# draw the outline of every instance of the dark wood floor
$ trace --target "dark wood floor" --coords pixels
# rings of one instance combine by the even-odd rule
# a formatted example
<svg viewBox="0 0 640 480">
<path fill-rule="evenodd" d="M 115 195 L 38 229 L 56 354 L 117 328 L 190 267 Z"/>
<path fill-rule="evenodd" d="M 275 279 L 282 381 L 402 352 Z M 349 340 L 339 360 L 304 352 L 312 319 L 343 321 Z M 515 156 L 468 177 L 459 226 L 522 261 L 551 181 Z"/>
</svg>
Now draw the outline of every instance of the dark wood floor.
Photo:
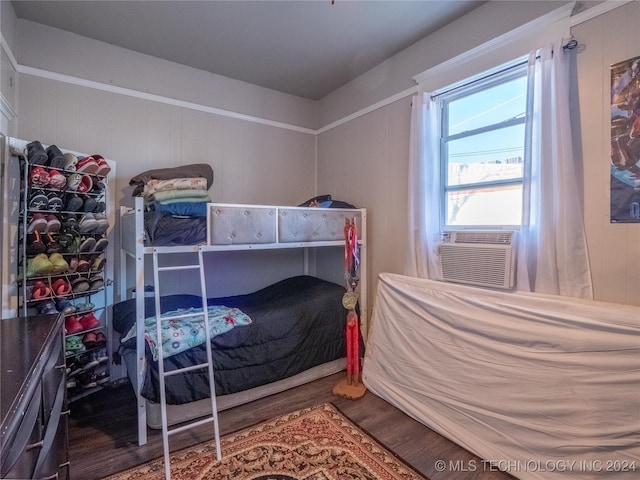
<svg viewBox="0 0 640 480">
<path fill-rule="evenodd" d="M 413 467 L 432 480 L 451 480 L 484 479 L 498 480 L 513 479 L 508 475 L 485 468 L 478 458 L 412 419 L 380 398 L 368 391 L 362 399 L 354 401 L 334 396 L 330 390 L 343 378 L 343 374 L 337 374 L 294 389 L 219 413 L 220 433 L 223 435 L 294 410 L 326 402 L 332 403 L 346 416 Z M 148 430 L 148 443 L 144 446 L 137 446 L 137 426 L 135 397 L 129 384 L 110 388 L 71 404 L 69 442 L 72 480 L 94 480 L 162 456 L 162 436 L 159 430 Z M 170 442 L 171 451 L 193 445 L 213 438 L 211 425 L 172 435 Z M 442 459 L 447 467 L 438 472 L 435 464 Z"/>
</svg>

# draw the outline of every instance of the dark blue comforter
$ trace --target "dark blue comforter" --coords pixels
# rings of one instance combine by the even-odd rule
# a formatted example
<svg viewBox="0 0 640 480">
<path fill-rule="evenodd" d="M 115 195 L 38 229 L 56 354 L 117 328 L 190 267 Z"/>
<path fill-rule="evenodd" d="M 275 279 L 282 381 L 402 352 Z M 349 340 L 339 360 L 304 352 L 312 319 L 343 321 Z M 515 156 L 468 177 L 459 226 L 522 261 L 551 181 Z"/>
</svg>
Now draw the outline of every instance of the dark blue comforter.
<svg viewBox="0 0 640 480">
<path fill-rule="evenodd" d="M 239 308 L 252 318 L 252 323 L 215 337 L 211 340 L 215 373 L 217 395 L 229 394 L 281 380 L 321 364 L 344 357 L 346 353 L 345 334 L 346 311 L 342 305 L 344 287 L 309 276 L 298 276 L 283 280 L 251 294 L 229 297 L 208 299 L 208 305 L 222 305 Z M 180 404 L 209 397 L 207 371 L 195 371 L 166 377 L 167 404 Z M 135 299 L 121 302 L 113 306 L 113 324 L 116 331 L 124 335 L 135 322 Z M 206 362 L 206 346 L 203 345 L 165 359 L 165 370 L 168 371 L 196 363 Z M 147 347 L 148 366 L 142 394 L 149 400 L 159 402 L 157 363 L 153 362 Z M 202 306 L 200 297 L 191 295 L 172 295 L 161 298 L 161 311 L 168 311 L 179 307 Z M 154 314 L 154 298 L 145 298 L 146 317 Z M 135 337 L 122 347 L 135 350 Z"/>
</svg>

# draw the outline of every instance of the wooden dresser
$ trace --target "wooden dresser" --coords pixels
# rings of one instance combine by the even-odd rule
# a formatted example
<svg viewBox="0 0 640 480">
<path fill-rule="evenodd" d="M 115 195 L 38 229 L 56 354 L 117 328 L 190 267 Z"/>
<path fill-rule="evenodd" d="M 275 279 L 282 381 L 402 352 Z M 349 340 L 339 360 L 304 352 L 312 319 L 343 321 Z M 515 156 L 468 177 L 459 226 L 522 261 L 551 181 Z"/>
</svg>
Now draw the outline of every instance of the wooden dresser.
<svg viewBox="0 0 640 480">
<path fill-rule="evenodd" d="M 68 444 L 68 415 L 66 395 L 66 368 L 64 354 L 64 326 L 63 315 L 40 315 L 0 320 L 0 411 L 2 419 L 0 441 L 0 479 L 69 479 Z"/>
</svg>

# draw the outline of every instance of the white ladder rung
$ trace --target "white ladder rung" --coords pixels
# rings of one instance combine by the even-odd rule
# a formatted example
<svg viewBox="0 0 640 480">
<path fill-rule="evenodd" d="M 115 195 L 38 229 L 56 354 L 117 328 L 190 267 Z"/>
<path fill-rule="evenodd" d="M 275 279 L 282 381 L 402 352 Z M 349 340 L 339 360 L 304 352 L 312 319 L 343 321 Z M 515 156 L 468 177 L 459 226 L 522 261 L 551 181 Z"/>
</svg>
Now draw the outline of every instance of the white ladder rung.
<svg viewBox="0 0 640 480">
<path fill-rule="evenodd" d="M 198 269 L 201 267 L 198 265 L 179 265 L 177 266 L 171 266 L 157 267 L 158 272 L 159 271 L 169 271 L 188 270 L 193 270 Z"/>
<path fill-rule="evenodd" d="M 198 421 L 194 421 L 187 425 L 185 425 L 168 430 L 166 431 L 169 435 L 182 432 L 205 424 L 210 423 L 214 421 L 214 417 L 209 417 Z"/>
<path fill-rule="evenodd" d="M 178 315 L 168 316 L 162 316 L 161 321 L 175 320 L 176 319 L 191 317 L 205 316 L 205 314 L 204 313 L 190 312 L 192 313 L 187 313 Z"/>
<path fill-rule="evenodd" d="M 214 427 L 216 454 L 217 459 L 221 460 L 221 452 L 215 390 L 214 371 L 213 369 L 208 307 L 207 302 L 207 292 L 205 282 L 203 254 L 202 248 L 197 248 L 198 263 L 159 267 L 158 251 L 153 251 L 154 279 L 156 287 L 154 292 L 155 302 L 157 336 L 156 341 L 159 346 L 158 353 L 158 361 L 162 426 L 165 472 L 165 480 L 171 480 L 169 445 L 169 435 L 209 423 L 213 423 Z M 165 377 L 204 368 L 208 368 L 211 406 L 212 413 L 208 417 L 190 422 L 181 426 L 169 430 L 168 426 L 165 381 Z M 164 360 L 162 348 L 162 322 L 169 320 L 173 320 L 187 317 L 203 317 L 205 326 L 205 343 L 208 362 L 181 368 L 167 372 L 164 369 Z M 202 313 L 195 312 L 169 316 L 162 316 L 160 301 L 160 286 L 159 273 L 168 271 L 187 270 L 194 270 L 198 268 L 201 288 L 202 308 Z"/>
<path fill-rule="evenodd" d="M 205 368 L 206 368 L 210 365 L 207 363 L 201 363 L 203 364 L 194 365 L 187 367 L 186 367 L 166 372 L 168 371 L 162 372 L 165 377 L 178 374 L 181 373 L 195 370 Z"/>
</svg>

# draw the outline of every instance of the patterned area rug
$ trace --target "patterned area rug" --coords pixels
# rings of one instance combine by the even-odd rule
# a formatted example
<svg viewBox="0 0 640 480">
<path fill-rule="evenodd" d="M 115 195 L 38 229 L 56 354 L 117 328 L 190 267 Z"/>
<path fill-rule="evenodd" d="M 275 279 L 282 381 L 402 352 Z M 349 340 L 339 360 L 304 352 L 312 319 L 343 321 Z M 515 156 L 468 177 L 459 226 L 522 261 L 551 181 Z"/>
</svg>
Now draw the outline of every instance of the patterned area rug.
<svg viewBox="0 0 640 480">
<path fill-rule="evenodd" d="M 291 413 L 226 436 L 221 439 L 222 461 L 215 461 L 215 442 L 208 442 L 170 454 L 172 480 L 336 480 L 340 479 L 361 480 L 417 480 L 425 478 L 404 463 L 347 419 L 332 404 L 325 404 Z M 107 478 L 110 480 L 164 480 L 164 461 L 160 459 Z"/>
</svg>

